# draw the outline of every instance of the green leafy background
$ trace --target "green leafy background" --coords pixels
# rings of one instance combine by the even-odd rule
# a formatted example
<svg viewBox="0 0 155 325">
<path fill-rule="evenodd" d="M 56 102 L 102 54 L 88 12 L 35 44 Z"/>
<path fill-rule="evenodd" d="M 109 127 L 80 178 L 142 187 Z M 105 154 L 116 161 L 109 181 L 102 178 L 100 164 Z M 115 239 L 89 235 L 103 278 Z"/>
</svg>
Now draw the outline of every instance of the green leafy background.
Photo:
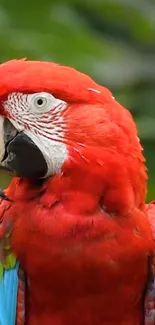
<svg viewBox="0 0 155 325">
<path fill-rule="evenodd" d="M 0 60 L 1 62 L 14 58 L 26 57 L 32 59 L 50 60 L 64 64 L 71 65 L 80 70 L 89 74 L 100 83 L 110 88 L 117 99 L 132 112 L 139 129 L 139 134 L 143 145 L 149 171 L 148 192 L 148 200 L 155 198 L 155 0 L 79 0 L 75 1 L 33 0 L 22 1 L 16 0 L 1 0 L 0 5 Z M 6 175 L 0 174 L 0 184 L 3 188 L 7 185 L 10 179 Z"/>
</svg>

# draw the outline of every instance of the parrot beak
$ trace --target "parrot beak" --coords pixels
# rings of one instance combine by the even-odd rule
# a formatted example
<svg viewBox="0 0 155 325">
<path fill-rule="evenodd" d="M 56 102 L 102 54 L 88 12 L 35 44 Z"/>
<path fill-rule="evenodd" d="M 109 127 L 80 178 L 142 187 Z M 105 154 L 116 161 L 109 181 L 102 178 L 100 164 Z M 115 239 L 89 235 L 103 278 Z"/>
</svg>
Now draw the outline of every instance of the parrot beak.
<svg viewBox="0 0 155 325">
<path fill-rule="evenodd" d="M 1 161 L 5 160 L 5 156 L 7 155 L 5 148 L 9 142 L 10 141 L 14 138 L 17 133 L 17 130 L 10 128 L 10 132 L 9 130 L 10 124 L 9 126 L 8 120 L 6 120 L 2 117 L 0 117 L 0 135 L 1 133 L 0 142 L 0 161 L 3 162 Z M 0 197 L 4 200 L 9 201 L 13 201 L 10 198 L 9 199 L 0 187 Z M 8 129 L 4 137 L 4 123 L 7 124 L 8 122 L 8 127 L 6 124 L 6 128 Z M 0 169 L 3 169 L 8 171 L 8 168 L 7 168 L 4 166 L 0 165 Z M 10 172 L 12 171 L 9 170 Z"/>
<path fill-rule="evenodd" d="M 12 174 L 14 174 L 14 170 L 11 168 L 9 166 L 6 162 L 7 162 L 9 152 L 8 151 L 9 145 L 13 139 L 17 136 L 18 132 L 8 119 L 2 118 L 1 117 L 0 124 L 0 128 L 2 136 L 1 138 L 0 136 L 0 155 L 1 163 L 0 168 L 9 172 Z"/>
<path fill-rule="evenodd" d="M 36 144 L 22 131 L 18 131 L 14 125 L 6 118 L 0 117 L 0 134 L 3 136 L 0 136 L 0 169 L 6 170 L 11 174 L 15 176 L 22 177 L 40 178 L 45 177 L 47 171 L 47 164 L 45 159 L 42 153 Z"/>
<path fill-rule="evenodd" d="M 7 159 L 8 153 L 8 149 L 9 145 L 14 138 L 15 138 L 18 133 L 18 132 L 15 128 L 10 122 L 8 119 L 4 119 L 3 126 L 3 134 L 4 140 L 3 138 L 4 144 L 4 155 L 2 159 L 1 158 L 1 162 L 5 161 Z"/>
</svg>

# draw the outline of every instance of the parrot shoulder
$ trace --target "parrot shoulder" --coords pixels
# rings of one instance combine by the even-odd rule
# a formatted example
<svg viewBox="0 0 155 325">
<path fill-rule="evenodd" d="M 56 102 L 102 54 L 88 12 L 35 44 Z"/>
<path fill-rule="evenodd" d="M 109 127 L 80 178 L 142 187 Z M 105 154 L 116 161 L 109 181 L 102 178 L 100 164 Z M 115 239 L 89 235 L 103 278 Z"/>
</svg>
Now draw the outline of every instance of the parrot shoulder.
<svg viewBox="0 0 155 325">
<path fill-rule="evenodd" d="M 16 263 L 16 259 L 15 255 L 11 252 L 10 245 L 10 238 L 12 230 L 12 227 L 13 223 L 11 219 L 9 221 L 7 217 L 9 209 L 11 213 L 11 209 L 12 203 L 11 201 L 7 201 L 2 198 L 0 198 L 0 281 L 3 277 L 5 269 L 6 270 L 14 268 Z M 9 190 L 9 188 L 4 191 L 5 195 L 7 195 L 7 193 Z M 11 184 L 11 188 L 13 186 L 14 188 L 15 183 Z"/>
<path fill-rule="evenodd" d="M 147 203 L 146 209 L 147 207 L 148 218 L 152 232 L 153 238 L 155 241 L 155 201 L 150 202 L 148 205 Z"/>
<path fill-rule="evenodd" d="M 148 204 L 147 204 L 146 208 L 147 208 L 148 219 L 150 224 L 152 235 L 154 242 L 155 245 L 155 201 L 153 201 Z M 152 253 L 151 260 L 151 269 L 154 276 L 155 276 L 155 246 L 154 249 Z"/>
</svg>

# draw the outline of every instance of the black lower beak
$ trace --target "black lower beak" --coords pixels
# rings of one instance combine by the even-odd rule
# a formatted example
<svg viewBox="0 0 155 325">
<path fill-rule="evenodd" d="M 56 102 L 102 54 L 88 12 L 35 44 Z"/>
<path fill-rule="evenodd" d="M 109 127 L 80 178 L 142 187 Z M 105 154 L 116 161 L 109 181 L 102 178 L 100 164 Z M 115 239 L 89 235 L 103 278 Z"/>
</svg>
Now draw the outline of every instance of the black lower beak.
<svg viewBox="0 0 155 325">
<path fill-rule="evenodd" d="M 43 178 L 47 173 L 47 169 L 48 169 L 46 161 L 41 151 L 36 144 L 32 141 L 30 137 L 26 135 L 22 130 L 22 132 L 18 132 L 9 120 L 5 119 L 4 124 L 4 138 L 5 152 L 0 168 L 2 168 L 14 175 L 20 177 Z"/>
</svg>

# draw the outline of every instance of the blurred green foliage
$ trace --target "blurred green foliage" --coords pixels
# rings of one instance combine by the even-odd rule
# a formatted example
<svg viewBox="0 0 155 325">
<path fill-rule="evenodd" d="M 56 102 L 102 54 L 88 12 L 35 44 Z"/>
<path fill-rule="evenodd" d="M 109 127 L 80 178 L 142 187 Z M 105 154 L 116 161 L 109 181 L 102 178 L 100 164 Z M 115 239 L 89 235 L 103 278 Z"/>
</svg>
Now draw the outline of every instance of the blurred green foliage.
<svg viewBox="0 0 155 325">
<path fill-rule="evenodd" d="M 142 143 L 145 149 L 145 154 L 149 171 L 149 189 L 148 200 L 155 198 L 155 81 L 155 0 L 72 0 L 68 1 L 40 0 L 28 0 L 24 2 L 19 0 L 1 0 L 0 5 L 0 61 L 2 62 L 8 59 L 26 57 L 29 59 L 34 59 L 49 60 L 73 66 L 78 69 L 89 74 L 100 83 L 110 88 L 117 99 L 132 112 L 137 123 Z M 3 187 L 7 185 L 9 179 L 3 174 L 0 181 Z"/>
</svg>

